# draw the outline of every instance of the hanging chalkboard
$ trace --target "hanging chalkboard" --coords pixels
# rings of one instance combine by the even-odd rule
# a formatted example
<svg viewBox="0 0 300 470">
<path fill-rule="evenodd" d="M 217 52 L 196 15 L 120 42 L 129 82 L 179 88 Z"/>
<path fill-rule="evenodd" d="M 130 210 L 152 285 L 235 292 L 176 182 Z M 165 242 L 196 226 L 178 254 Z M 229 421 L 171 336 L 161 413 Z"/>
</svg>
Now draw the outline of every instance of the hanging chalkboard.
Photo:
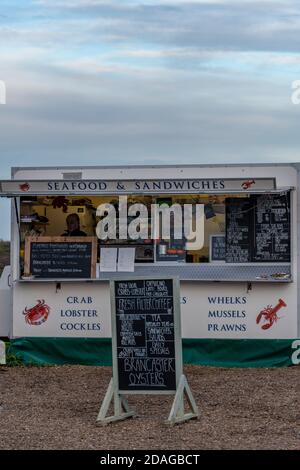
<svg viewBox="0 0 300 470">
<path fill-rule="evenodd" d="M 246 263 L 251 261 L 251 229 L 252 201 L 247 198 L 226 198 L 226 263 Z"/>
<path fill-rule="evenodd" d="M 217 234 L 215 235 L 211 235 L 210 238 L 210 262 L 225 262 L 226 252 L 225 234 Z"/>
<path fill-rule="evenodd" d="M 262 262 L 290 262 L 291 258 L 291 246 L 290 199 L 290 192 L 281 193 L 252 195 L 250 198 L 226 198 L 226 262 L 231 263 Z"/>
<path fill-rule="evenodd" d="M 119 390 L 137 393 L 144 391 L 151 393 L 176 391 L 177 377 L 181 372 L 178 362 L 181 364 L 180 356 L 181 352 L 181 342 L 178 338 L 179 330 L 179 289 L 176 284 L 174 289 L 174 279 L 149 279 L 116 280 L 112 282 L 113 324 L 113 335 L 115 362 Z"/>
<path fill-rule="evenodd" d="M 96 268 L 97 241 L 95 237 L 27 237 L 25 243 L 25 255 L 24 274 L 28 276 L 34 276 L 34 278 L 95 278 Z"/>
<path fill-rule="evenodd" d="M 253 246 L 253 255 L 252 260 L 258 262 L 290 262 L 290 192 L 283 194 L 269 194 L 257 195 L 253 197 L 254 203 L 254 215 Z"/>
</svg>

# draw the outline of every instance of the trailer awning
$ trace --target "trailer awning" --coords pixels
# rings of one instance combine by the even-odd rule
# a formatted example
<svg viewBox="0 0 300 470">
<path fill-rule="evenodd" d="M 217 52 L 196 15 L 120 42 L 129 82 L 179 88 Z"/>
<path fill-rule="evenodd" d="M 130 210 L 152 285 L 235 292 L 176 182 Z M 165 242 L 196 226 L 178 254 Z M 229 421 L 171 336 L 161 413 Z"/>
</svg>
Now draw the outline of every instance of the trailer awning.
<svg viewBox="0 0 300 470">
<path fill-rule="evenodd" d="M 63 179 L 55 180 L 0 180 L 0 196 L 7 197 L 13 197 L 25 195 L 39 196 L 46 195 L 77 195 L 81 194 L 88 195 L 145 194 L 143 195 L 167 194 L 203 194 L 210 193 L 214 194 L 241 193 L 274 193 L 286 191 L 294 188 L 277 188 L 275 178 L 237 179 L 167 179 L 145 180 L 138 179 L 124 180 L 86 180 L 82 179 L 76 180 L 67 180 Z"/>
</svg>

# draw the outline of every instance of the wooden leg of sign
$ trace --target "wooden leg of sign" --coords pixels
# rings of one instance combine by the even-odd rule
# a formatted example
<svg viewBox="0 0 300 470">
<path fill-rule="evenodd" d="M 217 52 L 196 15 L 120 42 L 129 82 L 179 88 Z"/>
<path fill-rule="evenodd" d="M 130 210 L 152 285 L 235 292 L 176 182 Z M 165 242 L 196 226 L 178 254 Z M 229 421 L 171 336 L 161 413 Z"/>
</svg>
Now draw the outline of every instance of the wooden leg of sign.
<svg viewBox="0 0 300 470">
<path fill-rule="evenodd" d="M 166 423 L 172 425 L 177 424 L 190 419 L 197 419 L 199 416 L 199 412 L 186 378 L 184 375 L 181 375 L 177 390 L 175 396 L 171 410 L 168 419 Z M 184 412 L 184 396 L 186 396 L 189 405 L 191 409 L 191 412 L 187 413 Z"/>
<path fill-rule="evenodd" d="M 115 390 L 114 383 L 112 378 L 110 382 L 105 396 L 100 409 L 96 422 L 105 425 L 115 421 L 124 420 L 130 417 L 135 417 L 135 412 L 129 409 L 129 405 L 125 397 L 121 395 Z M 106 416 L 108 412 L 110 406 L 113 401 L 114 408 L 114 414 L 111 416 Z"/>
</svg>

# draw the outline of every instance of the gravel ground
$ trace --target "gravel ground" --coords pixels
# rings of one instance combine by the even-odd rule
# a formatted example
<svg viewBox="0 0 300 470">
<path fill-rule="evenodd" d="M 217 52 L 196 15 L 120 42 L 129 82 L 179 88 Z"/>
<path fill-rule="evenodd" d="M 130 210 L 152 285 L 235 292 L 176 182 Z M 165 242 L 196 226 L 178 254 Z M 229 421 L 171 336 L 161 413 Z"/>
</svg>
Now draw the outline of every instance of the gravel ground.
<svg viewBox="0 0 300 470">
<path fill-rule="evenodd" d="M 111 375 L 111 367 L 66 366 L 44 367 L 12 367 L 0 366 L 0 449 L 72 449 L 123 450 L 142 449 L 146 450 L 233 449 L 300 449 L 300 367 L 269 369 L 231 369 L 194 366 L 185 366 L 185 372 L 201 413 L 200 418 L 172 427 L 164 425 L 164 421 L 168 416 L 172 402 L 172 396 L 131 396 L 129 401 L 140 417 L 104 426 L 96 425 L 95 421 Z"/>
</svg>

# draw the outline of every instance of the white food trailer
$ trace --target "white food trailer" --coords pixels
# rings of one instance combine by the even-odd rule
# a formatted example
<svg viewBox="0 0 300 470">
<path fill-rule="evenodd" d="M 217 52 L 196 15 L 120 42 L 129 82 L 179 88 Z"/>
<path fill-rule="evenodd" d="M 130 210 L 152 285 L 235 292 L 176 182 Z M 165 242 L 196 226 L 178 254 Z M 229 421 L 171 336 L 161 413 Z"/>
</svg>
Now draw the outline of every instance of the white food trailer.
<svg viewBox="0 0 300 470">
<path fill-rule="evenodd" d="M 299 164 L 235 165 L 193 165 L 12 168 L 12 179 L 0 181 L 1 196 L 11 198 L 11 266 L 4 269 L 0 283 L 0 336 L 11 337 L 11 352 L 27 362 L 52 363 L 111 364 L 111 337 L 109 280 L 127 276 L 180 276 L 181 306 L 184 361 L 190 363 L 229 366 L 282 366 L 300 363 L 298 279 L 299 261 Z M 138 203 L 149 207 L 153 204 L 200 204 L 204 209 L 204 243 L 199 250 L 190 250 L 186 242 L 162 237 L 136 240 L 120 239 L 102 241 L 96 237 L 97 206 L 108 202 L 116 207 L 120 195 L 128 197 L 128 206 Z M 111 267 L 105 270 L 103 250 L 107 248 L 134 248 L 134 273 Z M 66 216 L 76 213 L 84 235 L 72 239 L 66 232 Z"/>
</svg>

